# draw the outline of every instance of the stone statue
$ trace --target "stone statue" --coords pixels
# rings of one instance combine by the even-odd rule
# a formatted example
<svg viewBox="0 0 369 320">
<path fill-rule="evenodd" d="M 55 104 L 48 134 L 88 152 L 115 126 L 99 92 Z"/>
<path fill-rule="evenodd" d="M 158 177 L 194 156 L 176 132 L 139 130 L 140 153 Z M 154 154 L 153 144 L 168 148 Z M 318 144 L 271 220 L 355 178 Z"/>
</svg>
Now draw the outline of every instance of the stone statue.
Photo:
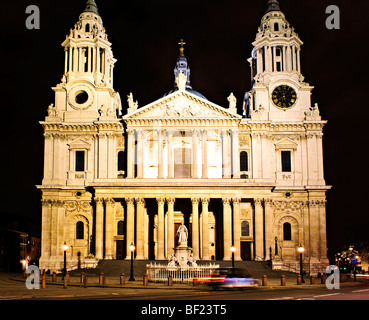
<svg viewBox="0 0 369 320">
<path fill-rule="evenodd" d="M 138 101 L 134 102 L 133 98 L 133 94 L 131 92 L 127 97 L 128 107 L 129 105 L 129 110 L 128 114 L 129 113 L 137 109 L 138 107 Z"/>
<path fill-rule="evenodd" d="M 177 85 L 180 90 L 185 90 L 186 87 L 187 77 L 181 70 L 176 79 L 176 81 Z"/>
<path fill-rule="evenodd" d="M 234 110 L 236 109 L 237 100 L 233 93 L 232 92 L 228 98 L 229 104 L 229 109 Z"/>
<path fill-rule="evenodd" d="M 48 116 L 51 117 L 55 117 L 57 116 L 57 112 L 55 107 L 53 103 L 49 105 L 47 110 L 48 112 Z"/>
<path fill-rule="evenodd" d="M 178 240 L 180 245 L 182 244 L 186 244 L 187 246 L 188 235 L 188 231 L 186 226 L 182 223 L 180 227 L 179 227 L 177 231 L 177 235 L 179 235 L 179 240 Z"/>
</svg>

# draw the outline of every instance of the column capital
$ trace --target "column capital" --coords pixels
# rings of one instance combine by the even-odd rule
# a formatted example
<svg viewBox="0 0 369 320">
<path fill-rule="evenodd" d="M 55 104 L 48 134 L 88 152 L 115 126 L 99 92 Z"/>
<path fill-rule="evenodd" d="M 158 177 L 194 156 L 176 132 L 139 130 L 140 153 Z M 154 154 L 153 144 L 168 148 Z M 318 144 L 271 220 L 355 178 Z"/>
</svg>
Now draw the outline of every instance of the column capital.
<svg viewBox="0 0 369 320">
<path fill-rule="evenodd" d="M 191 198 L 191 201 L 193 205 L 198 205 L 200 201 L 200 198 Z"/>
<path fill-rule="evenodd" d="M 158 205 L 164 205 L 166 200 L 165 197 L 157 197 L 156 200 Z"/>
<path fill-rule="evenodd" d="M 239 203 L 240 205 L 241 199 L 242 198 L 237 197 L 233 198 L 232 199 L 233 203 L 238 205 Z"/>
<path fill-rule="evenodd" d="M 264 202 L 265 207 L 272 207 L 273 203 L 272 199 L 270 198 L 266 198 L 265 197 Z"/>
<path fill-rule="evenodd" d="M 234 135 L 238 134 L 239 132 L 239 130 L 237 129 L 230 129 L 231 134 Z"/>
<path fill-rule="evenodd" d="M 232 198 L 222 198 L 223 205 L 230 205 L 231 199 Z"/>
<path fill-rule="evenodd" d="M 145 199 L 140 197 L 139 197 L 135 199 L 136 201 L 137 206 L 144 206 L 145 204 Z"/>
<path fill-rule="evenodd" d="M 258 206 L 262 206 L 262 199 L 258 198 L 256 198 L 255 197 L 254 202 L 255 207 Z"/>
<path fill-rule="evenodd" d="M 168 205 L 174 205 L 175 201 L 175 198 L 173 197 L 169 197 L 167 198 L 166 198 Z"/>
<path fill-rule="evenodd" d="M 210 201 L 210 198 L 201 198 L 201 201 L 203 205 L 208 205 Z"/>
<path fill-rule="evenodd" d="M 229 132 L 229 129 L 221 129 L 221 131 L 220 132 L 223 137 L 226 136 L 228 136 Z"/>
<path fill-rule="evenodd" d="M 102 205 L 104 200 L 104 199 L 99 197 L 95 197 L 94 200 L 97 206 L 98 205 Z"/>
<path fill-rule="evenodd" d="M 113 198 L 104 198 L 104 199 L 106 206 L 110 206 L 114 207 L 115 206 L 115 202 Z"/>
<path fill-rule="evenodd" d="M 207 136 L 208 130 L 206 129 L 201 129 L 200 131 L 203 137 L 204 135 L 204 137 Z"/>
<path fill-rule="evenodd" d="M 168 137 L 171 136 L 173 136 L 174 132 L 174 130 L 170 129 L 165 129 L 166 133 Z"/>
<path fill-rule="evenodd" d="M 127 205 L 133 205 L 135 200 L 133 197 L 126 197 L 125 200 Z"/>
</svg>

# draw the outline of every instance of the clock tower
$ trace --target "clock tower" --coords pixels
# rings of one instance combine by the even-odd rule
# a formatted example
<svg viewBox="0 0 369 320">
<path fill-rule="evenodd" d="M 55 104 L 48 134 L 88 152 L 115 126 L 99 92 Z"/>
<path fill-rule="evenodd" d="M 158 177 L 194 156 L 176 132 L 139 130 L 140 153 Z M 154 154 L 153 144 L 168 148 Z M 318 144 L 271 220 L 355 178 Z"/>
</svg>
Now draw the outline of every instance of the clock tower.
<svg viewBox="0 0 369 320">
<path fill-rule="evenodd" d="M 286 19 L 277 0 L 268 0 L 267 9 L 261 21 L 253 46 L 252 57 L 248 60 L 251 66 L 252 84 L 252 90 L 246 94 L 245 113 L 246 117 L 253 119 L 263 120 L 278 121 L 282 120 L 299 121 L 304 120 L 305 116 L 305 112 L 309 111 L 311 103 L 310 98 L 313 87 L 304 82 L 304 78 L 301 72 L 300 54 L 303 43 L 294 29 Z"/>
</svg>

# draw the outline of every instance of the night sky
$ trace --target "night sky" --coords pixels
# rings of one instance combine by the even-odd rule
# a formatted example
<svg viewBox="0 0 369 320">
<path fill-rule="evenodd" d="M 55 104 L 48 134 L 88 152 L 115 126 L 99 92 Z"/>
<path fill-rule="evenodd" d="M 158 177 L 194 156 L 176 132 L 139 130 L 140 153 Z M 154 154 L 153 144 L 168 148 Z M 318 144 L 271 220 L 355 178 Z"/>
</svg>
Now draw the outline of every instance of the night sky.
<svg viewBox="0 0 369 320">
<path fill-rule="evenodd" d="M 191 83 L 194 88 L 213 102 L 222 106 L 228 106 L 227 96 L 233 91 L 241 110 L 243 94 L 251 89 L 249 65 L 247 61 L 251 54 L 252 46 L 261 19 L 266 9 L 267 0 L 188 1 L 96 0 L 117 62 L 114 72 L 114 89 L 120 93 L 125 109 L 126 95 L 132 92 L 140 107 L 152 102 L 172 89 L 174 78 L 173 71 L 178 55 L 178 42 L 182 37 L 187 44 L 185 51 L 191 70 Z M 343 245 L 368 240 L 369 215 L 366 187 L 369 180 L 367 154 L 367 119 L 369 112 L 367 81 L 369 51 L 367 27 L 369 7 L 369 2 L 364 0 L 312 0 L 306 1 L 280 0 L 281 9 L 304 43 L 301 55 L 302 71 L 306 82 L 315 87 L 312 97 L 312 103 L 318 102 L 322 118 L 329 121 L 324 131 L 324 158 L 326 183 L 334 187 L 327 194 L 327 213 L 328 251 L 330 256 Z M 40 191 L 34 186 L 41 184 L 43 172 L 43 132 L 40 123 L 46 117 L 48 104 L 54 103 L 54 93 L 51 88 L 60 82 L 64 69 L 64 52 L 61 44 L 85 7 L 86 0 L 65 0 L 61 1 L 39 0 L 3 0 L 1 4 L 1 95 L 0 128 L 2 181 L 0 213 L 15 213 L 41 220 Z M 341 30 L 328 30 L 325 25 L 327 5 L 337 5 L 341 12 Z M 40 8 L 41 30 L 28 30 L 25 25 L 27 6 L 33 4 Z"/>
</svg>

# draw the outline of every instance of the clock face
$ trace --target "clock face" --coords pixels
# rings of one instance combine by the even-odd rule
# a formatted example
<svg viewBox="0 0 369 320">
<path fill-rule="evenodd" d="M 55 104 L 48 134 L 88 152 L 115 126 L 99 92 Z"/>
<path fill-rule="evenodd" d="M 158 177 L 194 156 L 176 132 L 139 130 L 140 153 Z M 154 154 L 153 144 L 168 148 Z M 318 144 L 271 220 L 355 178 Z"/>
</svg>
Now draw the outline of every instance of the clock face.
<svg viewBox="0 0 369 320">
<path fill-rule="evenodd" d="M 295 90 L 291 87 L 287 85 L 281 85 L 274 89 L 273 93 L 272 94 L 272 100 L 274 104 L 278 107 L 285 109 L 290 108 L 294 105 L 297 99 L 297 95 Z"/>
</svg>

